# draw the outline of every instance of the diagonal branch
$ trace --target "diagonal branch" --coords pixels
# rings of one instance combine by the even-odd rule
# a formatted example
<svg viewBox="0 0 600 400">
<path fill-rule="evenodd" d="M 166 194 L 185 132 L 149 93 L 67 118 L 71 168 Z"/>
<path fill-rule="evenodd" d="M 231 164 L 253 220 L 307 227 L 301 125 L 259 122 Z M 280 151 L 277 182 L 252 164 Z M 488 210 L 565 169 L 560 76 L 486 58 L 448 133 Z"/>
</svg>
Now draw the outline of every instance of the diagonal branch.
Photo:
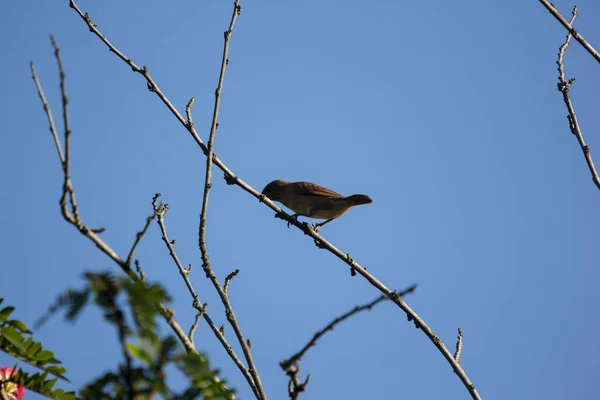
<svg viewBox="0 0 600 400">
<path fill-rule="evenodd" d="M 388 296 L 381 295 L 372 301 L 360 306 L 356 306 L 351 310 L 337 317 L 323 328 L 315 333 L 310 341 L 298 352 L 293 355 L 289 358 L 281 362 L 280 365 L 286 371 L 291 365 L 300 361 L 300 360 L 311 347 L 315 346 L 317 341 L 326 333 L 333 330 L 335 326 L 361 311 L 370 310 L 376 305 L 381 302 L 388 299 Z M 413 292 L 416 290 L 416 285 L 413 285 L 398 294 L 401 297 Z"/>
<path fill-rule="evenodd" d="M 354 307 L 353 309 L 337 317 L 323 328 L 315 333 L 309 343 L 303 347 L 300 351 L 280 363 L 281 367 L 290 379 L 288 383 L 288 393 L 291 400 L 297 399 L 301 393 L 305 391 L 311 376 L 309 373 L 303 383 L 298 376 L 300 369 L 299 361 L 311 347 L 315 346 L 318 339 L 319 339 L 329 331 L 333 331 L 336 325 L 348 319 L 352 316 L 362 311 L 370 310 L 376 305 L 383 301 L 388 299 L 386 295 L 381 295 L 372 301 L 363 305 Z M 398 294 L 403 297 L 407 294 L 414 292 L 417 285 L 413 285 Z"/>
<path fill-rule="evenodd" d="M 310 236 L 320 248 L 327 250 L 357 272 L 401 309 L 407 315 L 407 319 L 415 324 L 430 340 L 451 366 L 473 399 L 482 399 L 464 370 L 455 360 L 452 354 L 441 340 L 419 315 L 404 302 L 397 291 L 390 289 L 347 254 L 341 251 L 319 234 L 307 223 L 298 222 L 269 199 L 237 176 L 213 152 L 212 163 L 223 171 L 227 184 L 236 185 L 250 194 L 275 212 L 278 217 L 283 219 L 298 228 L 306 235 Z M 87 14 L 83 14 L 75 4 L 73 0 L 70 0 L 70 6 L 76 11 L 86 24 L 89 30 L 94 34 L 118 57 L 123 61 L 135 72 L 143 76 L 147 83 L 147 87 L 151 92 L 155 93 L 175 117 L 190 134 L 206 156 L 209 150 L 197 133 L 193 124 L 189 124 L 164 94 L 150 75 L 147 67 L 141 68 L 121 52 L 100 32 Z"/>
<path fill-rule="evenodd" d="M 546 0 L 539 0 L 544 6 L 565 28 L 591 55 L 600 63 L 600 54 L 584 39 L 582 35 L 577 32 L 572 26 L 573 19 L 569 22 L 561 15 L 553 4 Z"/>
<path fill-rule="evenodd" d="M 559 82 L 557 86 L 559 91 L 562 93 L 564 102 L 567 108 L 569 115 L 568 114 L 569 127 L 572 133 L 577 139 L 591 174 L 593 180 L 598 189 L 600 189 L 600 177 L 597 172 L 591 155 L 590 146 L 585 143 L 572 102 L 570 98 L 569 93 L 571 86 L 576 80 L 573 78 L 566 80 L 563 61 L 565 52 L 569 45 L 571 40 L 572 34 L 568 33 L 564 43 L 560 46 L 556 63 L 558 67 L 559 76 L 558 77 Z M 572 11 L 572 16 L 569 25 L 573 23 L 578 14 L 577 6 L 575 6 Z"/>
</svg>

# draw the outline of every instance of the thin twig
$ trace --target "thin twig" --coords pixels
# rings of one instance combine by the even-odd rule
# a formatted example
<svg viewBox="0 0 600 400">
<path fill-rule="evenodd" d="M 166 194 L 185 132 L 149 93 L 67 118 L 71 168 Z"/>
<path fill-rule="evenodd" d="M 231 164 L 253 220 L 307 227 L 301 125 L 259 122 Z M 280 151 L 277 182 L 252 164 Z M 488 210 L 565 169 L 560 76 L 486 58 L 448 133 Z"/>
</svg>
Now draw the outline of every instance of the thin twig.
<svg viewBox="0 0 600 400">
<path fill-rule="evenodd" d="M 194 335 L 200 320 L 202 317 L 205 311 L 207 305 L 206 303 L 201 306 L 201 310 L 196 314 L 195 320 L 190 329 L 188 336 L 191 342 L 194 343 Z"/>
<path fill-rule="evenodd" d="M 213 154 L 213 164 L 222 170 L 228 184 L 236 185 L 253 196 L 275 212 L 277 216 L 283 219 L 301 230 L 304 234 L 309 236 L 317 243 L 320 248 L 327 250 L 361 275 L 373 286 L 389 298 L 406 314 L 409 321 L 413 321 L 416 327 L 422 331 L 436 347 L 451 366 L 473 399 L 481 399 L 475 387 L 463 369 L 454 359 L 452 354 L 447 348 L 443 342 L 416 312 L 409 307 L 398 295 L 398 291 L 392 291 L 354 260 L 348 259 L 345 253 L 341 251 L 312 229 L 310 225 L 296 220 L 265 196 L 241 179 L 220 160 L 217 155 Z M 150 75 L 147 68 L 140 68 L 132 60 L 128 58 L 103 36 L 87 15 L 82 13 L 72 0 L 70 0 L 70 6 L 75 9 L 91 31 L 114 53 L 134 71 L 140 74 L 144 77 L 151 92 L 156 94 L 175 117 L 190 134 L 196 143 L 207 156 L 208 150 L 193 126 L 187 123 L 187 121 L 168 99 Z"/>
<path fill-rule="evenodd" d="M 362 311 L 371 310 L 374 306 L 383 301 L 388 299 L 386 295 L 381 295 L 372 301 L 363 305 L 356 306 L 351 310 L 337 317 L 323 328 L 315 333 L 310 341 L 299 351 L 286 360 L 281 362 L 280 366 L 286 371 L 295 363 L 299 362 L 304 355 L 311 347 L 315 346 L 317 341 L 326 333 L 333 330 L 336 325 L 356 314 Z M 415 291 L 417 285 L 413 285 L 398 294 L 401 298 L 406 295 Z"/>
<path fill-rule="evenodd" d="M 312 375 L 308 374 L 304 382 L 301 382 L 298 374 L 300 371 L 300 365 L 297 363 L 295 363 L 287 369 L 286 373 L 290 379 L 288 383 L 288 394 L 291 400 L 297 400 L 299 396 L 302 392 L 306 391 L 306 387 L 310 380 L 311 376 Z"/>
<path fill-rule="evenodd" d="M 55 143 L 64 176 L 63 193 L 61 197 L 61 209 L 64 219 L 77 228 L 81 233 L 95 244 L 98 248 L 118 265 L 124 273 L 133 280 L 140 279 L 127 263 L 105 242 L 97 235 L 97 230 L 87 227 L 80 219 L 78 214 L 74 209 L 72 214 L 67 207 L 65 199 L 69 192 L 72 196 L 71 207 L 76 209 L 76 204 L 74 200 L 74 190 L 68 172 L 67 168 L 69 164 L 66 160 L 63 152 L 55 125 L 53 121 L 53 116 L 35 71 L 34 63 L 31 61 L 30 66 L 32 74 L 32 78 L 34 82 L 48 120 L 51 133 Z M 170 317 L 167 309 L 163 304 L 159 303 L 158 305 L 164 318 L 188 352 L 199 353 L 193 345 L 176 320 L 171 315 Z M 63 99 L 63 107 L 66 107 L 67 102 Z M 60 75 L 64 82 L 64 73 Z M 66 138 L 67 140 L 71 137 L 67 134 Z M 59 61 L 60 55 L 56 53 Z M 63 111 L 63 116 L 67 114 Z"/>
<path fill-rule="evenodd" d="M 139 275 L 140 280 L 143 282 L 145 282 L 146 276 L 144 270 L 140 267 L 139 262 L 138 260 L 135 260 L 134 264 L 135 262 L 136 271 Z"/>
<path fill-rule="evenodd" d="M 71 131 L 69 127 L 68 102 L 68 98 L 66 90 L 65 79 L 65 74 L 59 48 L 52 34 L 50 37 L 59 71 L 59 76 L 62 104 L 62 113 L 64 129 L 64 139 L 65 153 L 62 167 L 64 172 L 63 192 L 60 201 L 61 207 L 63 210 L 63 214 L 69 214 L 66 204 L 66 200 L 68 196 L 72 214 L 71 217 L 76 224 L 81 224 L 78 208 L 75 198 L 75 192 L 72 185 L 70 174 L 70 139 Z M 101 232 L 105 229 L 101 228 L 95 232 L 97 233 Z"/>
<path fill-rule="evenodd" d="M 600 189 L 600 177 L 597 172 L 590 151 L 590 146 L 585 143 L 584 138 L 579 125 L 577 117 L 574 110 L 574 107 L 569 96 L 569 93 L 571 86 L 576 80 L 573 78 L 566 80 L 563 61 L 565 52 L 569 45 L 571 40 L 572 34 L 568 33 L 564 43 L 560 46 L 556 63 L 558 67 L 559 76 L 558 77 L 559 82 L 557 86 L 559 91 L 562 93 L 564 102 L 567 108 L 569 114 L 568 117 L 570 131 L 576 136 L 591 174 L 593 180 L 598 189 Z M 573 23 L 578 14 L 577 6 L 575 6 L 572 11 L 572 16 L 569 25 Z"/>
<path fill-rule="evenodd" d="M 238 275 L 240 271 L 241 270 L 237 269 L 236 270 L 227 275 L 225 279 L 224 286 L 224 292 L 227 293 L 228 293 L 228 289 L 231 281 L 234 277 Z"/>
<path fill-rule="evenodd" d="M 30 66 L 32 77 L 37 89 L 38 95 L 41 101 L 49 123 L 49 129 L 53 137 L 54 142 L 56 147 L 62 168 L 65 159 L 59 137 L 58 136 L 56 127 L 53 119 L 53 115 L 51 111 L 50 107 L 46 99 L 40 83 L 37 76 L 33 62 L 30 62 Z"/>
<path fill-rule="evenodd" d="M 136 238 L 132 246 L 125 262 L 129 265 L 130 265 L 133 259 L 136 248 L 147 231 L 151 223 L 156 217 L 156 213 L 151 214 L 148 218 L 147 216 L 146 222 L 142 230 L 140 231 L 136 234 Z"/>
<path fill-rule="evenodd" d="M 458 333 L 456 347 L 456 351 L 454 355 L 454 357 L 457 363 L 459 363 L 462 352 L 463 344 L 463 333 L 462 328 L 458 328 Z"/>
<path fill-rule="evenodd" d="M 200 303 L 199 297 L 194 288 L 183 265 L 179 259 L 172 243 L 168 237 L 164 220 L 164 216 L 168 210 L 168 204 L 161 205 L 157 205 L 156 201 L 159 195 L 158 193 L 153 199 L 153 204 L 154 210 L 157 215 L 157 222 L 160 228 L 163 240 L 187 287 L 189 292 L 193 299 L 195 305 Z M 203 311 L 202 316 L 224 348 L 234 363 L 243 374 L 254 393 L 258 398 L 258 392 L 252 376 L 249 371 L 239 358 L 233 349 L 226 340 L 224 334 L 216 326 L 206 311 Z M 206 310 L 206 303 L 201 308 Z"/>
<path fill-rule="evenodd" d="M 600 64 L 600 54 L 584 39 L 582 35 L 577 32 L 572 26 L 572 22 L 567 22 L 565 18 L 561 15 L 553 4 L 546 0 L 539 0 L 545 7 L 563 26 Z"/>
</svg>

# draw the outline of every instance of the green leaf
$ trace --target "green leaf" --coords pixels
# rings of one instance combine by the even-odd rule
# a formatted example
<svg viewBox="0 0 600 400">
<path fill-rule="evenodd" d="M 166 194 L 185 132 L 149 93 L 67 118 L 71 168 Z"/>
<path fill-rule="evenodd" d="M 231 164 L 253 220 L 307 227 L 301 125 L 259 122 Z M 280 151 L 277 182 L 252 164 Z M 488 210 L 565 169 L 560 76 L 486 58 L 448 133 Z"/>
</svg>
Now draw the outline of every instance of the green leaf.
<svg viewBox="0 0 600 400">
<path fill-rule="evenodd" d="M 43 361 L 41 362 L 47 361 L 53 358 L 55 356 L 54 355 L 51 351 L 47 350 L 43 350 L 41 351 L 35 355 L 35 358 L 39 361 Z"/>
<path fill-rule="evenodd" d="M 22 344 L 24 340 L 22 334 L 13 328 L 11 327 L 0 327 L 0 334 L 4 338 L 20 351 L 25 351 Z"/>
<path fill-rule="evenodd" d="M 66 370 L 64 367 L 56 366 L 50 366 L 45 368 L 46 371 L 55 376 L 60 377 L 64 380 L 69 381 L 69 380 L 62 376 L 65 372 L 66 374 Z"/>
<path fill-rule="evenodd" d="M 26 324 L 19 320 L 12 320 L 7 323 L 24 333 L 31 333 L 28 329 L 26 325 Z"/>
<path fill-rule="evenodd" d="M 151 356 L 150 355 L 146 350 L 141 347 L 129 342 L 125 345 L 130 354 L 135 358 L 143 362 L 149 366 L 153 365 L 153 361 Z"/>
<path fill-rule="evenodd" d="M 15 309 L 14 307 L 10 307 L 10 306 L 0 310 L 0 322 L 2 322 L 7 321 L 10 315 Z"/>
<path fill-rule="evenodd" d="M 27 350 L 27 354 L 32 357 L 36 355 L 42 348 L 42 344 L 39 342 L 32 342 L 34 343 L 30 345 Z"/>
</svg>

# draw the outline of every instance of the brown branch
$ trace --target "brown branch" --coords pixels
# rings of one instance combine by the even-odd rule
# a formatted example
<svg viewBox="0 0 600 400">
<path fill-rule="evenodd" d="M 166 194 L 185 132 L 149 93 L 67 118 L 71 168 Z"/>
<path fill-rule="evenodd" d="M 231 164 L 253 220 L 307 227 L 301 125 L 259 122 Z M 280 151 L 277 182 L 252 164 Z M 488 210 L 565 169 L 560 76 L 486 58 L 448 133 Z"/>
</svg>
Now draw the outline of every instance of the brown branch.
<svg viewBox="0 0 600 400">
<path fill-rule="evenodd" d="M 462 328 L 458 328 L 458 333 L 456 347 L 456 351 L 454 355 L 454 357 L 457 363 L 459 363 L 462 352 L 463 344 L 463 333 Z"/>
<path fill-rule="evenodd" d="M 398 292 L 388 288 L 357 262 L 338 249 L 316 232 L 306 223 L 298 222 L 274 203 L 241 179 L 232 171 L 213 153 L 212 162 L 223 171 L 226 180 L 229 185 L 236 185 L 256 198 L 274 211 L 276 215 L 298 228 L 306 235 L 310 236 L 320 248 L 327 250 L 357 272 L 407 314 L 407 319 L 414 322 L 415 326 L 423 332 L 436 347 L 451 366 L 473 399 L 481 399 L 475 387 L 463 369 L 454 359 L 452 354 L 441 340 L 417 313 L 413 310 L 398 296 Z M 73 0 L 70 0 L 70 6 L 76 11 L 86 24 L 91 32 L 97 36 L 112 52 L 129 66 L 132 70 L 145 78 L 149 90 L 157 95 L 175 117 L 190 134 L 206 156 L 208 153 L 208 149 L 199 136 L 194 126 L 187 121 L 172 104 L 160 89 L 148 72 L 147 67 L 141 68 L 128 58 L 100 33 L 87 14 L 83 14 L 75 4 Z"/>
<path fill-rule="evenodd" d="M 590 146 L 585 143 L 572 102 L 569 96 L 569 93 L 571 86 L 576 80 L 573 78 L 566 80 L 563 61 L 565 52 L 569 45 L 571 40 L 572 34 L 568 33 L 564 43 L 560 46 L 556 63 L 558 67 L 559 76 L 558 77 L 559 82 L 557 86 L 559 91 L 562 93 L 564 102 L 567 108 L 569 114 L 568 117 L 570 131 L 577 138 L 593 180 L 598 189 L 600 189 L 600 177 L 597 172 L 590 151 Z M 574 7 L 572 11 L 572 16 L 569 25 L 573 23 L 578 14 L 577 7 Z"/>
<path fill-rule="evenodd" d="M 600 63 L 600 54 L 584 39 L 582 35 L 577 32 L 572 26 L 573 19 L 569 22 L 560 14 L 554 5 L 546 0 L 539 0 L 544 6 L 565 28 L 569 33 L 572 36 Z M 573 9 L 576 10 L 576 7 Z"/>
</svg>

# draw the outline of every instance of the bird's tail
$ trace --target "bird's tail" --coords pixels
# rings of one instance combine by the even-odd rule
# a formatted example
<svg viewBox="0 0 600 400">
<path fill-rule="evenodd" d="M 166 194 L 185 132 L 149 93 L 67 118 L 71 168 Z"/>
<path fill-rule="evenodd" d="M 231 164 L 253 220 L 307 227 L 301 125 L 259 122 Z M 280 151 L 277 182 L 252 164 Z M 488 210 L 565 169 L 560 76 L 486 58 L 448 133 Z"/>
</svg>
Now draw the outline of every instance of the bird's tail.
<svg viewBox="0 0 600 400">
<path fill-rule="evenodd" d="M 347 198 L 345 199 L 351 202 L 353 206 L 372 203 L 372 199 L 369 196 L 361 194 L 356 194 L 346 197 Z"/>
</svg>

